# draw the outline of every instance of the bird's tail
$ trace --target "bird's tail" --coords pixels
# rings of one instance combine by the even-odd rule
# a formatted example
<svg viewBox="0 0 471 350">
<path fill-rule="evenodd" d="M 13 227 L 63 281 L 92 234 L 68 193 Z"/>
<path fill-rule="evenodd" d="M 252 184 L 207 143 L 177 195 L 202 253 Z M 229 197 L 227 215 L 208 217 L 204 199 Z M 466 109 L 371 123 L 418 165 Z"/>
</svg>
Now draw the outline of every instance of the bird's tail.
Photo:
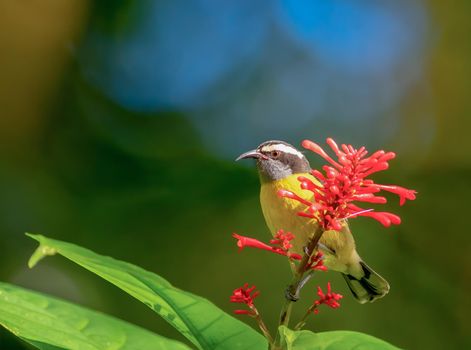
<svg viewBox="0 0 471 350">
<path fill-rule="evenodd" d="M 344 278 L 354 297 L 361 303 L 372 302 L 384 296 L 388 293 L 390 288 L 388 282 L 382 277 L 378 274 L 362 261 L 360 263 L 363 273 L 363 277 L 359 278 L 349 274 L 342 274 Z"/>
</svg>

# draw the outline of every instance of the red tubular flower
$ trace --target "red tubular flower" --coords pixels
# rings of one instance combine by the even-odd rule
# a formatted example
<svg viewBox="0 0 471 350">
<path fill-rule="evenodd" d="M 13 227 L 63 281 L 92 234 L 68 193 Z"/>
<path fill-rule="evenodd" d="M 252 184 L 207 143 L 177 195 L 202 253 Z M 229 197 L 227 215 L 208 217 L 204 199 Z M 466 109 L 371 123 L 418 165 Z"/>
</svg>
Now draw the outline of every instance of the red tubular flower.
<svg viewBox="0 0 471 350">
<path fill-rule="evenodd" d="M 263 334 L 271 345 L 273 342 L 273 338 L 270 333 L 268 329 L 263 321 L 261 316 L 254 304 L 254 299 L 259 295 L 259 291 L 255 291 L 255 286 L 250 287 L 246 282 L 243 286 L 234 290 L 230 298 L 230 302 L 245 304 L 250 310 L 242 309 L 234 310 L 234 314 L 246 315 L 250 316 L 256 320 Z"/>
<path fill-rule="evenodd" d="M 235 289 L 230 297 L 230 301 L 234 303 L 241 303 L 247 305 L 251 310 L 234 310 L 234 314 L 245 314 L 254 316 L 257 312 L 254 306 L 254 299 L 259 295 L 259 291 L 255 291 L 255 286 L 249 287 L 248 283 L 245 283 L 242 287 Z"/>
<path fill-rule="evenodd" d="M 367 177 L 376 172 L 389 168 L 388 162 L 396 157 L 393 152 L 378 151 L 367 157 L 368 153 L 364 147 L 356 149 L 349 145 L 342 144 L 340 149 L 333 139 L 329 138 L 325 140 L 337 157 L 337 161 L 333 159 L 317 144 L 308 140 L 302 142 L 303 147 L 316 153 L 325 159 L 330 165 L 323 166 L 324 174 L 316 169 L 311 172 L 317 181 L 301 176 L 298 178 L 302 189 L 313 192 L 312 200 L 305 199 L 290 191 L 282 190 L 278 192 L 280 196 L 296 200 L 307 207 L 305 211 L 298 213 L 299 216 L 304 216 L 318 220 L 324 229 L 341 230 L 341 220 L 359 216 L 369 216 L 387 227 L 393 224 L 401 224 L 400 216 L 387 212 L 377 212 L 372 209 L 364 209 L 351 202 L 361 202 L 383 204 L 387 202 L 386 198 L 375 194 L 381 191 L 387 191 L 398 195 L 400 206 L 408 200 L 414 200 L 416 196 L 416 191 L 393 185 L 385 185 L 377 184 Z"/>
<path fill-rule="evenodd" d="M 251 247 L 260 249 L 264 250 L 273 251 L 273 247 L 266 244 L 256 239 L 244 236 L 239 235 L 233 232 L 232 236 L 238 240 L 237 243 L 237 247 L 238 245 L 240 252 L 243 248 L 247 247 Z"/>
<path fill-rule="evenodd" d="M 295 236 L 289 232 L 285 233 L 283 230 L 279 230 L 275 236 L 270 242 L 274 246 L 271 246 L 256 239 L 244 236 L 239 235 L 234 232 L 232 236 L 238 240 L 237 243 L 239 250 L 241 250 L 246 247 L 250 247 L 269 251 L 277 254 L 286 256 L 291 259 L 297 260 L 301 260 L 301 255 L 294 253 L 290 253 L 289 250 L 292 246 L 290 242 Z"/>
<path fill-rule="evenodd" d="M 243 286 L 234 290 L 233 293 L 230 298 L 230 301 L 234 303 L 242 303 L 247 305 L 248 306 L 253 306 L 253 302 L 255 298 L 259 295 L 259 291 L 255 291 L 255 286 L 249 287 L 248 283 L 245 283 Z"/>
<path fill-rule="evenodd" d="M 275 236 L 274 239 L 270 240 L 271 244 L 279 246 L 283 251 L 288 251 L 293 245 L 289 242 L 295 238 L 295 236 L 290 232 L 285 233 L 284 230 L 279 230 Z"/>
<path fill-rule="evenodd" d="M 324 256 L 322 252 L 318 251 L 315 255 L 312 255 L 306 267 L 306 270 L 312 270 L 327 271 L 327 267 L 323 264 L 323 258 Z"/>
<path fill-rule="evenodd" d="M 318 289 L 317 295 L 319 296 L 319 299 L 315 301 L 311 309 L 314 313 L 318 313 L 317 307 L 322 304 L 324 304 L 332 308 L 339 308 L 341 303 L 337 302 L 344 297 L 342 295 L 331 291 L 331 286 L 329 281 L 327 284 L 327 294 L 326 292 L 325 295 L 320 286 L 317 287 Z"/>
</svg>

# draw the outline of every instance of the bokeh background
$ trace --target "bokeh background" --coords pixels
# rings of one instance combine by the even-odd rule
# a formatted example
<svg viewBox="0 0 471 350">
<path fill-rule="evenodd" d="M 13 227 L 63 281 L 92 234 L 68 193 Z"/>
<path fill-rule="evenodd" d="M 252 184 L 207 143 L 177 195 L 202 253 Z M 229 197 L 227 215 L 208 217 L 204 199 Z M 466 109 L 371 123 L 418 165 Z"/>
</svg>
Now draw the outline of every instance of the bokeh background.
<svg viewBox="0 0 471 350">
<path fill-rule="evenodd" d="M 25 230 L 69 241 L 156 271 L 179 287 L 207 297 L 229 313 L 233 307 L 227 300 L 233 289 L 246 282 L 256 284 L 262 292 L 258 304 L 270 327 L 274 327 L 290 272 L 283 258 L 249 250 L 238 254 L 231 235 L 233 231 L 266 240 L 268 236 L 258 203 L 258 179 L 252 162 L 234 163 L 234 157 L 268 139 L 281 139 L 297 144 L 306 137 L 321 143 L 329 135 L 342 142 L 398 152 L 390 170 L 377 180 L 417 189 L 419 198 L 401 209 L 394 200 L 389 208 L 403 216 L 402 226 L 386 229 L 365 218 L 351 222 L 361 255 L 393 285 L 389 296 L 371 305 L 358 305 L 351 297 L 341 277 L 333 273 L 316 280 L 320 285 L 331 279 L 335 289 L 346 295 L 339 310 L 324 310 L 310 320 L 308 327 L 314 330 L 349 329 L 368 333 L 408 349 L 471 349 L 469 316 L 471 287 L 469 209 L 471 166 L 471 19 L 471 3 L 467 0 L 448 2 L 437 0 L 276 0 L 266 1 L 166 0 L 116 1 L 6 0 L 0 3 L 0 279 L 77 302 L 135 323 L 169 337 L 182 338 L 144 306 L 98 278 L 59 257 L 49 258 L 30 272 L 25 263 L 36 245 L 24 236 Z M 0 334 L 0 349 L 22 349 L 24 345 L 2 330 Z M 315 294 L 315 284 L 304 290 L 304 304 Z M 311 156 L 312 166 L 321 166 L 321 160 Z"/>
</svg>

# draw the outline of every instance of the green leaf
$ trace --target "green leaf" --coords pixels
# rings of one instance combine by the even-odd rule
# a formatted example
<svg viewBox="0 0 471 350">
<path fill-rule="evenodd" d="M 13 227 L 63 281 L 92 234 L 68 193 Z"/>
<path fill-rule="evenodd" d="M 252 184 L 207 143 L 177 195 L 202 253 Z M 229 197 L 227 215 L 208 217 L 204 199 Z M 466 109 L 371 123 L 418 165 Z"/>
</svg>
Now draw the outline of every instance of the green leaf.
<svg viewBox="0 0 471 350">
<path fill-rule="evenodd" d="M 162 337 L 142 328 L 101 313 L 94 311 L 48 296 L 5 283 L 0 282 L 0 324 L 18 337 L 40 349 L 46 350 L 61 349 L 100 350 L 132 350 L 152 349 L 173 350 L 189 350 L 187 346 L 179 342 Z"/>
<path fill-rule="evenodd" d="M 298 331 L 293 331 L 281 325 L 279 332 L 283 349 L 290 350 L 398 350 L 398 348 L 384 341 L 369 335 L 357 332 L 347 331 L 334 331 L 315 333 L 306 330 Z"/>
<path fill-rule="evenodd" d="M 41 244 L 33 256 L 36 262 L 41 251 L 54 252 L 61 255 L 110 282 L 145 304 L 166 320 L 200 349 L 215 349 L 219 350 L 228 349 L 234 349 L 254 350 L 267 349 L 268 345 L 264 337 L 247 325 L 224 312 L 207 300 L 174 287 L 168 281 L 157 275 L 134 265 L 108 257 L 99 255 L 87 249 L 69 243 L 47 238 L 41 235 L 27 234 Z"/>
</svg>

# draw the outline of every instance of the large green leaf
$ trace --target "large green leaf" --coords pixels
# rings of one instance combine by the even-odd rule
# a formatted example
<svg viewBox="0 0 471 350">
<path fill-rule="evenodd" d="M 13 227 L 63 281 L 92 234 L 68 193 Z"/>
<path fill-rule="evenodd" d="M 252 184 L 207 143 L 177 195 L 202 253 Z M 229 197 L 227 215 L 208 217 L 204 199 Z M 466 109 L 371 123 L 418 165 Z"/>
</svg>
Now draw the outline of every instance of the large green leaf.
<svg viewBox="0 0 471 350">
<path fill-rule="evenodd" d="M 262 335 L 243 323 L 224 312 L 207 300 L 176 288 L 163 278 L 134 265 L 108 257 L 99 255 L 87 249 L 66 242 L 50 239 L 40 235 L 28 235 L 37 240 L 40 245 L 29 261 L 31 268 L 39 260 L 46 255 L 59 254 L 78 264 L 115 285 L 145 304 L 161 316 L 199 348 L 204 350 L 215 349 L 219 350 L 228 349 L 260 350 L 268 347 L 266 340 Z"/>
<path fill-rule="evenodd" d="M 94 311 L 48 296 L 5 283 L 0 282 L 0 324 L 18 337 L 40 349 L 47 350 L 60 349 L 101 350 L 128 350 L 157 349 L 168 350 L 188 350 L 188 346 L 176 341 L 165 338 L 139 327 L 101 313 Z"/>
<path fill-rule="evenodd" d="M 280 326 L 279 331 L 282 342 L 283 349 L 290 350 L 398 350 L 398 348 L 380 339 L 361 333 L 349 331 L 335 331 L 316 333 L 307 330 L 297 331 L 293 331 L 283 326 Z"/>
</svg>

